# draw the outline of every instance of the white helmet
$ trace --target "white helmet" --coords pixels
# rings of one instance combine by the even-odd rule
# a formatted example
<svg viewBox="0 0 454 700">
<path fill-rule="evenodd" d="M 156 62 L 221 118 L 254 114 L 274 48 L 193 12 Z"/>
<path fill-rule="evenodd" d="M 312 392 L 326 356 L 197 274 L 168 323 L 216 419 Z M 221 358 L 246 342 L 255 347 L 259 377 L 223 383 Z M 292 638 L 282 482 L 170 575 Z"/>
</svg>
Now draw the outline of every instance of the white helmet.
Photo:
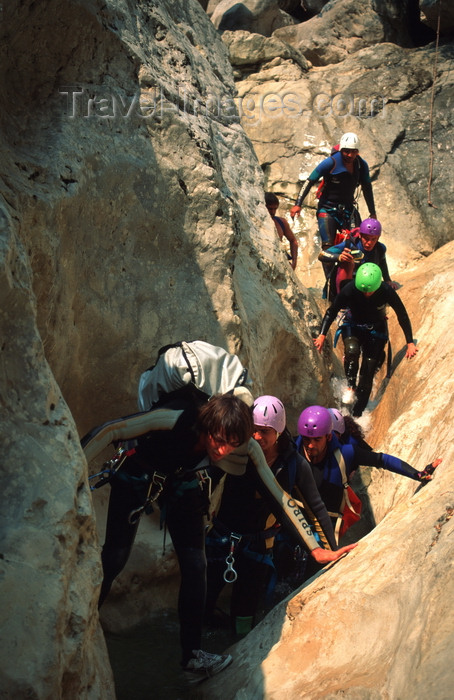
<svg viewBox="0 0 454 700">
<path fill-rule="evenodd" d="M 256 399 L 253 406 L 253 420 L 255 425 L 266 427 L 270 427 L 280 434 L 284 431 L 286 424 L 286 415 L 284 406 L 278 398 L 269 395 L 265 395 Z"/>
<path fill-rule="evenodd" d="M 342 435 L 345 431 L 345 424 L 344 417 L 338 409 L 334 408 L 329 408 L 328 410 L 331 415 L 333 423 L 333 430 L 338 433 Z"/>
<path fill-rule="evenodd" d="M 359 150 L 360 146 L 360 142 L 358 137 L 355 133 L 349 132 L 344 134 L 343 134 L 340 140 L 339 147 L 340 150 L 344 149 Z"/>
</svg>

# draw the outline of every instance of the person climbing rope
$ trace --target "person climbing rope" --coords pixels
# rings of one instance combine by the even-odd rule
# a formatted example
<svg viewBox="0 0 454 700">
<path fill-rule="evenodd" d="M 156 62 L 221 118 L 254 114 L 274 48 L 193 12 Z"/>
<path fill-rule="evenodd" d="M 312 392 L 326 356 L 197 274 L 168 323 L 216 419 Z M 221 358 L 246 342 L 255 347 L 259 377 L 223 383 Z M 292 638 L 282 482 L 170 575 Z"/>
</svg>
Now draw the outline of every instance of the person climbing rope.
<svg viewBox="0 0 454 700">
<path fill-rule="evenodd" d="M 295 204 L 290 211 L 291 218 L 299 215 L 303 202 L 313 185 L 323 178 L 323 185 L 320 195 L 317 210 L 317 219 L 322 249 L 328 248 L 334 244 L 336 232 L 359 226 L 361 220 L 356 205 L 356 191 L 361 186 L 371 219 L 376 217 L 376 213 L 373 192 L 368 164 L 359 154 L 360 144 L 358 136 L 354 133 L 348 132 L 341 137 L 338 151 L 333 151 L 331 155 L 316 166 L 301 188 Z M 332 264 L 323 263 L 326 277 L 331 272 Z"/>
<path fill-rule="evenodd" d="M 325 342 L 327 332 L 340 311 L 347 309 L 340 330 L 344 345 L 344 366 L 348 387 L 342 399 L 344 404 L 353 404 L 352 415 L 356 417 L 361 416 L 367 405 L 371 391 L 375 372 L 383 359 L 388 338 L 386 308 L 388 304 L 395 312 L 407 342 L 406 359 L 412 359 L 418 351 L 413 339 L 411 323 L 405 307 L 396 291 L 382 281 L 381 269 L 375 263 L 366 263 L 358 268 L 355 279 L 345 285 L 325 313 L 318 336 L 314 341 L 315 347 L 321 352 Z M 359 365 L 361 355 L 362 359 L 360 370 Z M 358 368 L 360 377 L 357 383 Z"/>
</svg>

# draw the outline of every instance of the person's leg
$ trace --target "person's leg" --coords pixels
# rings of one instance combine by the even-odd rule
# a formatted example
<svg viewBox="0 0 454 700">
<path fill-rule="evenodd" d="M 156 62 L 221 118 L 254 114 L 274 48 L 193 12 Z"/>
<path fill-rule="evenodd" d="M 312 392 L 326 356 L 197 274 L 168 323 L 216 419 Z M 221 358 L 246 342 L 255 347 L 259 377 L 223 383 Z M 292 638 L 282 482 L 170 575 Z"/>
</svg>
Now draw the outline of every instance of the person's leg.
<svg viewBox="0 0 454 700">
<path fill-rule="evenodd" d="M 220 535 L 213 529 L 207 534 L 205 547 L 207 559 L 207 586 L 205 610 L 205 617 L 208 623 L 212 622 L 217 600 L 226 583 L 224 579 L 224 573 L 227 567 L 226 560 L 230 550 L 230 546 L 228 538 Z"/>
<path fill-rule="evenodd" d="M 236 564 L 238 577 L 233 586 L 231 602 L 231 619 L 237 634 L 245 634 L 251 629 L 255 622 L 259 603 L 264 601 L 265 591 L 272 571 L 270 554 L 244 550 L 238 553 Z"/>
<path fill-rule="evenodd" d="M 357 376 L 359 365 L 359 361 L 361 350 L 360 342 L 357 336 L 352 334 L 351 329 L 347 327 L 342 333 L 344 348 L 344 369 L 347 380 L 348 387 L 355 389 L 356 387 Z"/>
<path fill-rule="evenodd" d="M 325 250 L 333 245 L 338 227 L 336 220 L 327 212 L 323 210 L 317 211 L 317 220 L 322 250 Z M 322 265 L 326 279 L 328 279 L 333 269 L 333 262 L 322 262 Z"/>
<path fill-rule="evenodd" d="M 106 527 L 105 542 L 103 546 L 101 556 L 104 574 L 98 604 L 100 608 L 111 588 L 113 581 L 125 566 L 129 557 L 138 527 L 138 520 L 133 526 L 129 523 L 128 518 L 131 511 L 143 504 L 145 497 L 145 492 L 136 491 L 128 482 L 113 479 L 111 486 Z"/>
<path fill-rule="evenodd" d="M 386 338 L 377 338 L 368 333 L 369 337 L 363 342 L 363 354 L 356 393 L 357 399 L 352 413 L 355 418 L 361 416 L 367 405 L 372 389 L 373 381 L 376 368 L 382 356 L 384 348 L 386 342 Z"/>
<path fill-rule="evenodd" d="M 206 565 L 204 524 L 205 498 L 198 486 L 185 492 L 181 496 L 170 499 L 166 507 L 166 522 L 178 559 L 181 577 L 178 604 L 178 610 L 180 625 L 180 639 L 182 650 L 182 665 L 185 666 L 195 651 L 201 648 L 202 627 L 205 608 L 206 590 Z"/>
</svg>

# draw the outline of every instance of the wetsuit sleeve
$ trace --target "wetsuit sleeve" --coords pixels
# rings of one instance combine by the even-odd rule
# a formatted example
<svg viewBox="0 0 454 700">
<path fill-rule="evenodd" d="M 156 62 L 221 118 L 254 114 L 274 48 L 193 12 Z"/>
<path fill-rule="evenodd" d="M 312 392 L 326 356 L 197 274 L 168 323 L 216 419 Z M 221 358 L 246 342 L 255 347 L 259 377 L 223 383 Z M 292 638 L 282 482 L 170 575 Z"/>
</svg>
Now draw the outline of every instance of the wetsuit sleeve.
<svg viewBox="0 0 454 700">
<path fill-rule="evenodd" d="M 308 506 L 309 513 L 311 513 L 319 523 L 329 545 L 332 550 L 336 550 L 337 546 L 331 520 L 329 516 L 325 505 L 322 500 L 318 490 L 309 464 L 298 453 L 298 458 L 296 466 L 296 471 L 295 486 L 297 491 L 296 496 L 298 497 L 298 490 L 303 498 L 303 503 Z"/>
<path fill-rule="evenodd" d="M 413 342 L 413 336 L 411 323 L 405 307 L 397 292 L 390 287 L 387 287 L 387 295 L 388 297 L 387 302 L 392 307 L 396 314 L 400 325 L 405 336 L 407 344 Z"/>
<path fill-rule="evenodd" d="M 301 188 L 297 198 L 295 202 L 295 206 L 301 206 L 303 201 L 307 195 L 315 181 L 311 181 L 309 178 Z"/>
<path fill-rule="evenodd" d="M 324 175 L 329 173 L 333 165 L 333 160 L 331 157 L 322 161 L 311 173 L 301 188 L 295 203 L 296 206 L 300 206 L 310 190 L 313 184 L 314 184 L 324 176 Z"/>
<path fill-rule="evenodd" d="M 360 180 L 363 193 L 371 218 L 376 218 L 376 213 L 373 193 L 372 186 L 369 169 L 367 162 L 361 159 L 361 175 Z"/>
<path fill-rule="evenodd" d="M 406 462 L 398 458 L 388 454 L 371 451 L 354 446 L 353 450 L 354 458 L 352 471 L 360 466 L 371 466 L 384 469 L 418 481 L 420 481 L 419 472 Z"/>
<path fill-rule="evenodd" d="M 337 262 L 341 253 L 342 253 L 345 247 L 345 242 L 339 245 L 330 247 L 330 248 L 321 251 L 318 257 L 319 262 L 320 261 Z"/>
<path fill-rule="evenodd" d="M 348 308 L 348 303 L 345 296 L 344 290 L 341 290 L 339 294 L 336 297 L 331 306 L 327 309 L 323 318 L 320 330 L 320 335 L 326 335 L 331 325 L 335 319 L 339 311 L 342 309 Z"/>
<path fill-rule="evenodd" d="M 383 279 L 385 282 L 389 282 L 391 280 L 388 268 L 386 256 L 386 248 L 382 243 L 383 247 L 383 248 L 380 252 L 380 258 L 378 263 L 380 268 L 382 272 Z"/>
</svg>

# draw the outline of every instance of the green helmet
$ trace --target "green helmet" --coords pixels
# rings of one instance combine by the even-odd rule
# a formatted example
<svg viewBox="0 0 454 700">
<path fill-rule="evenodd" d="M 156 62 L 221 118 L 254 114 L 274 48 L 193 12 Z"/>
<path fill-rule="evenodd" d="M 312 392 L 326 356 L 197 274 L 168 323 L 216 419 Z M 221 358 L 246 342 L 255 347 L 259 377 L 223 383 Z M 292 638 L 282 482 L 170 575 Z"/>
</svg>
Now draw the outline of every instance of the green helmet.
<svg viewBox="0 0 454 700">
<path fill-rule="evenodd" d="M 379 266 L 373 263 L 365 263 L 359 267 L 355 277 L 355 286 L 359 291 L 367 293 L 375 292 L 380 287 L 382 280 L 382 274 Z"/>
</svg>

